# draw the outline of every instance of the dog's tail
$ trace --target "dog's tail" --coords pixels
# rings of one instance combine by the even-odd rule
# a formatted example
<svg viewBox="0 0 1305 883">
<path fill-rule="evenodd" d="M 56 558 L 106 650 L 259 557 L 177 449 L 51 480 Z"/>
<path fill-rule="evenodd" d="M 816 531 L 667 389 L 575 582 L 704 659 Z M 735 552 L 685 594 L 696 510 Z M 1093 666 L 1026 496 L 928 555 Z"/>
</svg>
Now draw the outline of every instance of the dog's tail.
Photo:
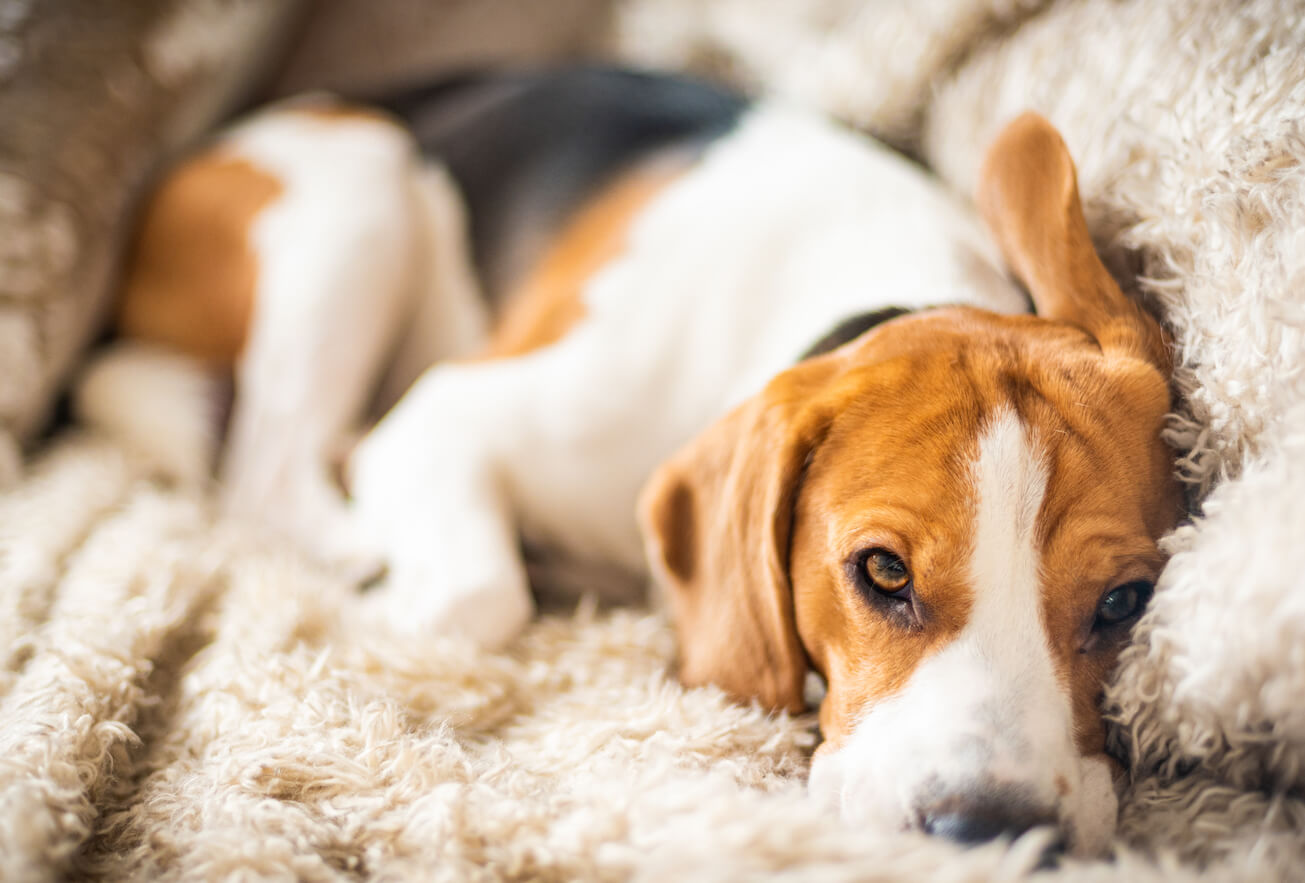
<svg viewBox="0 0 1305 883">
<path fill-rule="evenodd" d="M 73 413 L 81 423 L 110 437 L 162 477 L 186 486 L 201 486 L 209 480 L 217 452 L 225 391 L 225 379 L 199 360 L 161 347 L 119 341 L 95 356 L 73 387 Z"/>
</svg>

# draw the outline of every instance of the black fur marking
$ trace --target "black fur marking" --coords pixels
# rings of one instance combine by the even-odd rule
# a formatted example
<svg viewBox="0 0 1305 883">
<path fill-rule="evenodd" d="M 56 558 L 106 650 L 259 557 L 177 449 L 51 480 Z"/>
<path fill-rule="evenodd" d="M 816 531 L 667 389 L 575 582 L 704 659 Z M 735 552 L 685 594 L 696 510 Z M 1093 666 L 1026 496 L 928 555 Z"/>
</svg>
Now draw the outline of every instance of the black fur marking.
<svg viewBox="0 0 1305 883">
<path fill-rule="evenodd" d="M 801 361 L 821 355 L 855 339 L 880 324 L 910 313 L 908 309 L 896 307 L 889 307 L 854 315 L 844 319 L 807 349 L 798 360 Z"/>
<path fill-rule="evenodd" d="M 601 66 L 579 66 L 547 70 L 471 74 L 379 100 L 380 105 L 408 122 L 425 154 L 444 162 L 459 185 L 469 209 L 472 247 L 476 266 L 489 293 L 500 293 L 573 211 L 617 173 L 658 150 L 675 147 L 698 149 L 731 129 L 749 103 L 742 96 L 700 80 Z"/>
</svg>

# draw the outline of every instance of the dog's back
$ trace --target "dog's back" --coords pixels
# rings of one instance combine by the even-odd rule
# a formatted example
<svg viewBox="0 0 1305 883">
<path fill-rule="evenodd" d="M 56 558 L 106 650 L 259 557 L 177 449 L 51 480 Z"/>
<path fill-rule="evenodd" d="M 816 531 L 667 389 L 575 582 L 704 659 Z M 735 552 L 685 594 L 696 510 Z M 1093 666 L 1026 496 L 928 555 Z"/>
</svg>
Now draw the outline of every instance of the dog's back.
<svg viewBox="0 0 1305 883">
<path fill-rule="evenodd" d="M 410 128 L 424 155 L 447 168 L 467 205 L 470 244 L 478 276 L 491 300 L 504 293 L 537 261 L 552 235 L 602 188 L 633 165 L 665 150 L 691 155 L 733 127 L 749 104 L 741 95 L 701 80 L 599 65 L 542 70 L 469 74 L 380 99 L 376 104 L 396 115 Z"/>
</svg>

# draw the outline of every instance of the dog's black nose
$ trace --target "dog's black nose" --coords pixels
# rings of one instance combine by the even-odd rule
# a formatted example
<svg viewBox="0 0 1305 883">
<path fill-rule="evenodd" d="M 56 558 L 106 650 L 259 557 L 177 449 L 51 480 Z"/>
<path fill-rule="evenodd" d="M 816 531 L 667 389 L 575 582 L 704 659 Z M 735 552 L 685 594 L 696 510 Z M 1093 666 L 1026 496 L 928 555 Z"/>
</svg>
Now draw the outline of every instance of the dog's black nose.
<svg viewBox="0 0 1305 883">
<path fill-rule="evenodd" d="M 1004 835 L 1014 838 L 1035 827 L 1058 824 L 1054 811 L 1044 809 L 1016 795 L 960 799 L 954 798 L 936 803 L 922 813 L 922 828 L 926 833 L 945 838 L 964 845 L 973 845 L 989 841 Z"/>
</svg>

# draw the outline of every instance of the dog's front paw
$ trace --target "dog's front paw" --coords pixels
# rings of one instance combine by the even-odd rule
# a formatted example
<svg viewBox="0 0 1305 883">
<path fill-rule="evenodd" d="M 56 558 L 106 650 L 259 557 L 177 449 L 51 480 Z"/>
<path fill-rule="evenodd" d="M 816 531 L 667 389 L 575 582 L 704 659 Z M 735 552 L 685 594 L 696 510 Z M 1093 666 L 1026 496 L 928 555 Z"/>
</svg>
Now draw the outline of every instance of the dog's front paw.
<svg viewBox="0 0 1305 883">
<path fill-rule="evenodd" d="M 384 550 L 380 545 L 370 541 L 353 519 L 342 513 L 340 517 L 322 525 L 321 530 L 304 541 L 304 545 L 311 556 L 344 584 L 365 588 L 377 584 L 384 579 L 389 569 Z"/>
<path fill-rule="evenodd" d="M 520 542 L 511 505 L 488 452 L 489 446 L 429 423 L 419 395 L 387 416 L 353 451 L 344 471 L 354 516 L 372 541 L 384 549 L 388 572 L 366 603 L 389 629 L 410 634 L 445 634 L 465 637 L 486 648 L 499 648 L 519 634 L 529 620 L 534 607 L 520 554 Z"/>
<path fill-rule="evenodd" d="M 373 582 L 381 576 L 386 568 L 385 546 L 373 539 L 368 529 L 331 483 L 325 466 L 306 459 L 289 468 L 267 475 L 252 474 L 259 481 L 247 481 L 249 473 L 242 473 L 223 486 L 220 501 L 225 514 L 254 525 L 267 536 L 289 541 L 343 581 L 357 585 Z"/>
<path fill-rule="evenodd" d="M 519 635 L 533 616 L 534 604 L 529 591 L 509 574 L 488 572 L 478 579 L 452 580 L 448 568 L 396 557 L 389 560 L 386 575 L 361 598 L 367 618 L 373 623 L 400 634 L 415 636 L 446 635 L 466 639 L 485 649 L 500 649 Z"/>
</svg>

